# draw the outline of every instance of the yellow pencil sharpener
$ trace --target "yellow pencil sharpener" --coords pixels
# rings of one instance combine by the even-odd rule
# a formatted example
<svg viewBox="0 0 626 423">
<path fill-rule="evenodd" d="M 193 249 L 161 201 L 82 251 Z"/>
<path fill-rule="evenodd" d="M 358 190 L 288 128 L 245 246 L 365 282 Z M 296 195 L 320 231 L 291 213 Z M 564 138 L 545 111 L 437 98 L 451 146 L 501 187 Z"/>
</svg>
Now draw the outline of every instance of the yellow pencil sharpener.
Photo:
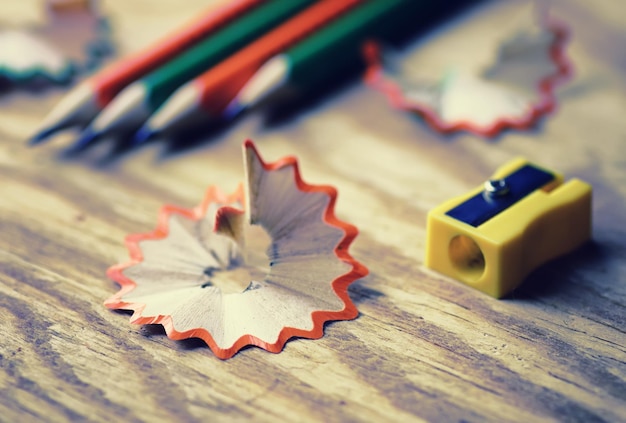
<svg viewBox="0 0 626 423">
<path fill-rule="evenodd" d="M 518 158 L 499 168 L 489 181 L 467 194 L 447 201 L 429 212 L 427 220 L 427 243 L 425 263 L 427 267 L 458 280 L 496 298 L 502 297 L 517 287 L 532 270 L 549 260 L 573 250 L 588 240 L 591 235 L 591 185 L 576 179 L 564 183 L 562 176 Z"/>
</svg>

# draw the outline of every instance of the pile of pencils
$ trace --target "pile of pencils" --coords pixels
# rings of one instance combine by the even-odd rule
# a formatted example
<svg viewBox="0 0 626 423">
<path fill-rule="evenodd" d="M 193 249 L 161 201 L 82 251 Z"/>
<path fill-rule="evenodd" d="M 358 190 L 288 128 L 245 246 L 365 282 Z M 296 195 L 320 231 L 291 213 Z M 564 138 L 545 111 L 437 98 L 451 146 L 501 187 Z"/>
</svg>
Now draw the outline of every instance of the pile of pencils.
<svg viewBox="0 0 626 423">
<path fill-rule="evenodd" d="M 220 119 L 230 119 L 286 86 L 306 92 L 313 92 L 333 80 L 335 75 L 362 63 L 361 46 L 368 39 L 384 40 L 423 21 L 436 6 L 435 0 L 227 0 L 220 6 L 211 8 L 196 19 L 142 51 L 116 62 L 78 85 L 53 109 L 31 140 L 32 144 L 40 143 L 59 131 L 74 126 L 84 128 L 73 148 L 81 149 L 104 136 L 125 137 L 139 144 L 159 134 L 174 134 L 199 123 Z"/>
</svg>

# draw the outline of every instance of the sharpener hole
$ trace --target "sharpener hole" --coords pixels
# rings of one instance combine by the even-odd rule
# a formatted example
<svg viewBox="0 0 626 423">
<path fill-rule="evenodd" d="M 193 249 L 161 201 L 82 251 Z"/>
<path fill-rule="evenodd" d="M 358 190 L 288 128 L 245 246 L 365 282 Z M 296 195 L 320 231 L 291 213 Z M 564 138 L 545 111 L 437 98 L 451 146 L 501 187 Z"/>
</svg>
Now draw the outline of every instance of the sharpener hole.
<svg viewBox="0 0 626 423">
<path fill-rule="evenodd" d="M 465 235 L 457 235 L 450 241 L 449 248 L 449 256 L 454 266 L 464 280 L 468 282 L 474 282 L 480 279 L 484 272 L 486 267 L 484 256 L 482 251 L 476 242 L 471 238 Z"/>
</svg>

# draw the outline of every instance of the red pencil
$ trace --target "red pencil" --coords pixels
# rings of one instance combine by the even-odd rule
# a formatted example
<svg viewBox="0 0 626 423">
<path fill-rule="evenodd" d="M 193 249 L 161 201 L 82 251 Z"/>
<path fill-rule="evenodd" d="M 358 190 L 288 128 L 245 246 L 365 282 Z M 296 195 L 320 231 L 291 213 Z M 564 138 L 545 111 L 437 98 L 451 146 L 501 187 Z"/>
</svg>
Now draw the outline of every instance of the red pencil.
<svg viewBox="0 0 626 423">
<path fill-rule="evenodd" d="M 57 131 L 70 126 L 84 124 L 88 122 L 95 116 L 127 85 L 173 58 L 178 54 L 235 19 L 259 5 L 263 0 L 226 0 L 217 7 L 212 7 L 203 13 L 195 20 L 185 25 L 143 50 L 112 64 L 93 76 L 86 80 L 64 97 L 45 119 L 40 129 L 31 140 L 32 145 L 41 142 Z"/>
<path fill-rule="evenodd" d="M 136 141 L 140 142 L 154 134 L 181 127 L 207 115 L 217 116 L 246 83 L 268 59 L 281 52 L 358 4 L 363 0 L 322 0 L 238 52 L 226 60 L 177 90 L 172 96 L 150 119 L 136 135 Z"/>
</svg>

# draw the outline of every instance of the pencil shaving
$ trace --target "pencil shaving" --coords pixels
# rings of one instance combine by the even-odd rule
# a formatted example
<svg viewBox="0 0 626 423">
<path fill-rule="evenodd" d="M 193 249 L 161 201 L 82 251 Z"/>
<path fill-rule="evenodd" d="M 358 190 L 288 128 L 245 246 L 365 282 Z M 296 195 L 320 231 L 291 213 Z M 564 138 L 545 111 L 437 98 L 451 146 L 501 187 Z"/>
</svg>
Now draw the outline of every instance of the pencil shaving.
<svg viewBox="0 0 626 423">
<path fill-rule="evenodd" d="M 129 235 L 126 240 L 132 261 L 109 268 L 108 275 L 121 285 L 121 290 L 104 303 L 108 308 L 134 310 L 131 322 L 139 324 L 159 323 L 163 325 L 169 337 L 176 340 L 197 337 L 205 341 L 218 358 L 228 359 L 246 345 L 255 345 L 271 352 L 279 352 L 291 337 L 318 338 L 322 336 L 324 323 L 330 320 L 345 320 L 355 318 L 359 313 L 346 292 L 349 284 L 367 274 L 367 269 L 348 254 L 348 247 L 358 232 L 355 227 L 337 219 L 334 213 L 336 190 L 330 186 L 310 185 L 302 181 L 296 159 L 288 157 L 273 163 L 264 163 L 251 141 L 244 143 L 246 187 L 226 197 L 215 187 L 209 188 L 201 205 L 189 210 L 166 205 L 162 210 L 156 230 L 147 234 Z"/>
<path fill-rule="evenodd" d="M 40 19 L 31 19 L 19 24 L 20 19 L 0 22 L 0 76 L 15 82 L 29 82 L 36 79 L 59 84 L 68 83 L 76 73 L 95 70 L 113 51 L 107 20 L 99 15 L 95 10 L 95 1 L 82 0 L 50 0 L 45 3 L 45 13 L 39 13 Z M 1 17 L 9 16 L 12 11 L 22 16 L 34 7 L 23 6 L 17 8 L 2 4 L 0 11 Z"/>
<path fill-rule="evenodd" d="M 419 114 L 434 129 L 443 133 L 465 131 L 487 137 L 494 137 L 506 128 L 528 129 L 540 118 L 555 108 L 554 88 L 571 74 L 571 66 L 565 55 L 565 46 L 568 32 L 565 26 L 548 17 L 544 12 L 537 18 L 530 7 L 516 27 L 503 39 L 498 41 L 493 49 L 496 53 L 491 64 L 474 68 L 457 66 L 446 72 L 439 81 L 421 78 L 418 70 L 405 68 L 395 72 L 383 69 L 379 46 L 372 44 L 366 46 L 364 53 L 369 64 L 365 79 L 368 84 L 385 95 L 394 107 Z"/>
<path fill-rule="evenodd" d="M 42 40 L 26 32 L 17 30 L 5 30 L 0 33 L 0 75 L 12 80 L 22 81 L 40 77 L 56 82 L 66 81 L 71 76 L 72 70 L 71 64 L 60 51 Z"/>
</svg>

